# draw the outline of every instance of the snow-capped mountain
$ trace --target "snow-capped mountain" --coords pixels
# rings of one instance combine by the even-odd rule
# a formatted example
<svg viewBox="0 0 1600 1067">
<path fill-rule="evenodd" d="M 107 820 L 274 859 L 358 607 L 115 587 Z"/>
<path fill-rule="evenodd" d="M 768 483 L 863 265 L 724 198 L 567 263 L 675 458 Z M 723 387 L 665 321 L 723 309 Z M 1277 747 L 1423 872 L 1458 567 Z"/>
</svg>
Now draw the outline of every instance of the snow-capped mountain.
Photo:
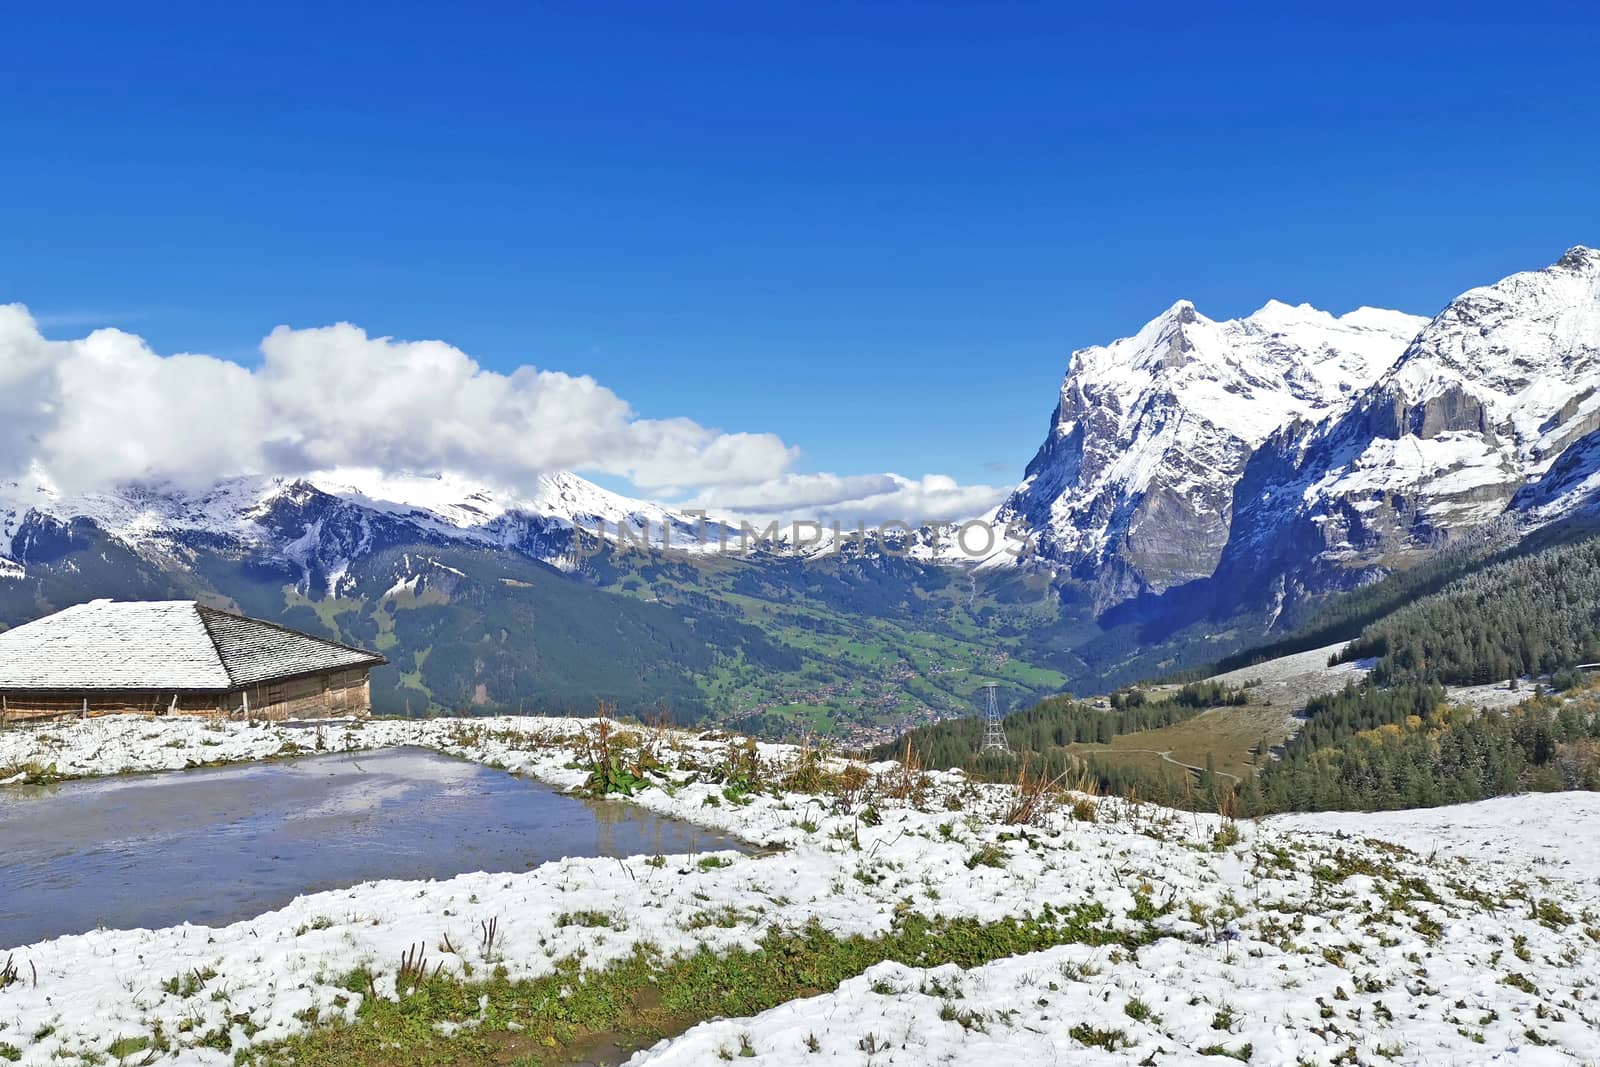
<svg viewBox="0 0 1600 1067">
<path fill-rule="evenodd" d="M 1235 530 L 1222 568 L 1236 579 L 1271 571 L 1314 590 L 1413 553 L 1508 522 L 1523 528 L 1569 515 L 1591 503 L 1600 484 L 1600 450 L 1592 436 L 1600 426 L 1600 253 L 1580 246 L 1544 270 L 1521 273 L 1460 295 L 1422 329 L 1391 368 L 1342 410 L 1320 422 L 1291 424 L 1266 443 L 1252 459 L 1237 489 Z"/>
<path fill-rule="evenodd" d="M 106 492 L 62 493 L 41 473 L 0 485 L 0 579 L 20 579 L 51 533 L 87 519 L 108 536 L 139 553 L 181 557 L 196 544 L 227 548 L 296 565 L 308 592 L 335 594 L 350 562 L 385 545 L 412 541 L 461 542 L 514 551 L 551 564 L 566 565 L 572 550 L 574 529 L 616 540 L 620 529 L 637 543 L 694 551 L 716 542 L 718 526 L 661 505 L 627 498 L 566 472 L 541 477 L 529 494 L 504 493 L 453 475 L 394 475 L 371 470 L 333 470 L 300 478 L 244 477 L 229 479 L 197 492 L 170 486 L 130 485 Z"/>
<path fill-rule="evenodd" d="M 1502 527 L 1528 528 L 1600 502 L 1600 252 L 1578 246 L 1550 266 L 1463 293 L 1431 320 L 1367 307 L 1343 316 L 1273 302 L 1247 318 L 1216 323 L 1181 301 L 1129 338 L 1074 353 L 1046 441 L 999 517 L 1031 525 L 1045 557 L 1094 585 L 1101 605 L 1211 577 L 1213 598 L 1285 596 L 1346 586 L 1420 551 Z"/>
<path fill-rule="evenodd" d="M 1355 584 L 1440 544 L 1508 527 L 1521 530 L 1600 505 L 1600 252 L 1579 246 L 1552 265 L 1463 293 L 1432 319 L 1365 307 L 1341 316 L 1273 301 L 1245 318 L 1216 321 L 1181 300 L 1128 338 L 1074 352 L 1052 416 L 1050 431 L 1014 494 L 990 517 L 1002 526 L 1031 528 L 1039 555 L 1056 571 L 1091 585 L 1097 608 L 1187 585 L 1221 607 L 1278 603 Z M 521 494 L 498 491 L 461 477 L 336 470 L 298 478 L 238 477 L 196 492 L 165 486 L 128 486 L 114 492 L 65 494 L 39 474 L 0 485 L 0 582 L 24 578 L 31 562 L 62 556 L 72 531 L 85 523 L 141 558 L 179 572 L 202 549 L 269 564 L 313 597 L 339 593 L 354 562 L 390 547 L 436 544 L 477 546 L 564 566 L 573 558 L 574 530 L 635 531 L 630 540 L 669 550 L 719 551 L 723 540 L 742 542 L 738 527 L 606 491 L 570 473 L 547 476 Z M 947 529 L 937 539 L 908 539 L 910 559 L 925 565 L 975 562 Z M 823 529 L 804 554 L 822 556 L 854 541 Z M 1010 564 L 1009 539 L 994 547 L 989 565 Z M 855 552 L 871 556 L 873 542 L 863 537 Z"/>
<path fill-rule="evenodd" d="M 1539 480 L 1523 487 L 1512 500 L 1512 509 L 1536 521 L 1552 520 L 1580 510 L 1593 510 L 1600 502 L 1600 429 L 1586 434 L 1562 453 Z"/>
<path fill-rule="evenodd" d="M 1025 479 L 999 512 L 1002 522 L 1025 521 L 1037 534 L 1042 555 L 1099 584 L 1102 598 L 1112 601 L 1146 588 L 1157 591 L 1211 574 L 1231 531 L 1234 487 L 1251 455 L 1273 432 L 1294 421 L 1319 421 L 1367 388 L 1390 367 L 1427 319 L 1366 307 L 1338 317 L 1305 305 L 1293 307 L 1274 301 L 1248 317 L 1217 322 L 1181 300 L 1129 338 L 1073 352 L 1047 440 L 1027 469 Z"/>
</svg>

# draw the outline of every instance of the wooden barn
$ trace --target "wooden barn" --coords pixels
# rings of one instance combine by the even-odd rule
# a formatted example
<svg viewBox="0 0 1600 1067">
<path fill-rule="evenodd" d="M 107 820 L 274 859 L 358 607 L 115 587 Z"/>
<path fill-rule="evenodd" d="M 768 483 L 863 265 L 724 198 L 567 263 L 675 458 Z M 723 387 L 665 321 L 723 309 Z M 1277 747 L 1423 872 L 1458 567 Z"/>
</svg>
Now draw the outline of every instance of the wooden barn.
<svg viewBox="0 0 1600 1067">
<path fill-rule="evenodd" d="M 383 656 L 189 601 L 119 602 L 103 600 L 76 606 L 0 634 L 0 722 L 108 714 L 185 715 L 253 721 L 364 716 L 370 713 L 370 671 L 386 662 Z"/>
</svg>

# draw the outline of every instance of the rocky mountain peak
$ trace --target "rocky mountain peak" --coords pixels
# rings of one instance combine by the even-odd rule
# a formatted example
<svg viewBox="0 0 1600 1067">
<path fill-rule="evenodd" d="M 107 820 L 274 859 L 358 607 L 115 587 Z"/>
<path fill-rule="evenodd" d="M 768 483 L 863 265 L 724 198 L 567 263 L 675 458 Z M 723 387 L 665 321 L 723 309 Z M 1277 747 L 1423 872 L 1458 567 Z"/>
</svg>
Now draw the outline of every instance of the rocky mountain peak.
<svg viewBox="0 0 1600 1067">
<path fill-rule="evenodd" d="M 1600 271 L 1600 250 L 1581 245 L 1577 245 L 1569 249 L 1557 262 L 1555 266 L 1563 269 L 1580 272 Z"/>
<path fill-rule="evenodd" d="M 1372 386 L 1318 423 L 1274 438 L 1253 458 L 1235 493 L 1241 512 L 1221 568 L 1236 584 L 1272 572 L 1311 589 L 1357 580 L 1363 573 L 1509 521 L 1527 524 L 1554 520 L 1592 502 L 1600 485 L 1600 343 L 1600 254 L 1578 247 L 1547 268 L 1517 274 L 1461 294 L 1432 319 Z"/>
<path fill-rule="evenodd" d="M 1185 300 L 1173 304 L 1132 336 L 1073 352 L 1047 440 L 1028 468 L 1025 480 L 999 513 L 1003 521 L 1025 520 L 1039 535 L 1046 554 L 1103 584 L 1110 600 L 1142 588 L 1158 589 L 1208 574 L 1229 534 L 1232 485 L 1249 455 L 1275 430 L 1297 420 L 1315 420 L 1377 378 L 1427 319 L 1368 309 L 1341 318 L 1308 306 L 1272 301 L 1246 318 L 1216 321 Z"/>
<path fill-rule="evenodd" d="M 1303 577 L 1323 566 L 1329 581 L 1353 579 L 1366 559 L 1390 559 L 1499 520 L 1517 497 L 1544 516 L 1561 514 L 1596 495 L 1600 474 L 1600 252 L 1579 245 L 1554 264 L 1464 292 L 1431 319 L 1366 306 L 1337 316 L 1303 303 L 1270 300 L 1246 317 L 1217 321 L 1181 300 L 1130 337 L 1074 352 L 1047 439 L 1000 515 L 1024 521 L 1038 533 L 1042 554 L 1096 585 L 1106 602 L 1211 576 L 1223 563 L 1239 582 L 1264 569 Z"/>
<path fill-rule="evenodd" d="M 1404 427 L 1430 438 L 1445 429 L 1491 433 L 1515 443 L 1525 462 L 1556 455 L 1570 442 L 1600 425 L 1600 396 L 1577 397 L 1585 383 L 1592 385 L 1600 374 L 1600 253 L 1580 246 L 1568 251 L 1560 261 L 1544 269 L 1513 274 L 1492 285 L 1470 289 L 1451 302 L 1422 331 L 1375 388 L 1384 403 L 1402 411 Z"/>
</svg>

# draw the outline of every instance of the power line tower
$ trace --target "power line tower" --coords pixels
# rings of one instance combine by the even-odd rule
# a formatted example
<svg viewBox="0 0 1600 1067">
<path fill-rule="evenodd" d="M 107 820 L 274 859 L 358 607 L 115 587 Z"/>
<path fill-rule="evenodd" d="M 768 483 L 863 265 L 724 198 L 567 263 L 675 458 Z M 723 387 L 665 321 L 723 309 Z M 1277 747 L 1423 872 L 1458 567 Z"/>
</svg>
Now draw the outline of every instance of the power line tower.
<svg viewBox="0 0 1600 1067">
<path fill-rule="evenodd" d="M 997 685 L 982 686 L 985 695 L 984 732 L 979 751 L 983 753 L 994 752 L 1009 753 L 1010 749 L 1003 725 L 1003 717 L 1000 712 L 996 695 Z"/>
</svg>

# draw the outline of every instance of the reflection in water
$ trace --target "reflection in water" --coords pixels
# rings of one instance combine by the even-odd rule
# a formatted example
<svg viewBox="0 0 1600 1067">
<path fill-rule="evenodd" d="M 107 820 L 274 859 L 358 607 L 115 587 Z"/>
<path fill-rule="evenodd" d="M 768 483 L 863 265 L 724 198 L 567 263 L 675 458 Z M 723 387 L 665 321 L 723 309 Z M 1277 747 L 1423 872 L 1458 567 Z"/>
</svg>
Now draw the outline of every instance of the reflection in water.
<svg viewBox="0 0 1600 1067">
<path fill-rule="evenodd" d="M 492 768 L 418 749 L 393 749 L 223 768 L 0 790 L 0 949 L 96 928 L 165 927 L 186 921 L 217 926 L 279 907 L 301 894 L 385 878 L 445 878 L 472 871 L 520 871 L 563 856 L 666 854 L 739 848 L 732 839 L 619 802 L 588 803 Z"/>
</svg>

